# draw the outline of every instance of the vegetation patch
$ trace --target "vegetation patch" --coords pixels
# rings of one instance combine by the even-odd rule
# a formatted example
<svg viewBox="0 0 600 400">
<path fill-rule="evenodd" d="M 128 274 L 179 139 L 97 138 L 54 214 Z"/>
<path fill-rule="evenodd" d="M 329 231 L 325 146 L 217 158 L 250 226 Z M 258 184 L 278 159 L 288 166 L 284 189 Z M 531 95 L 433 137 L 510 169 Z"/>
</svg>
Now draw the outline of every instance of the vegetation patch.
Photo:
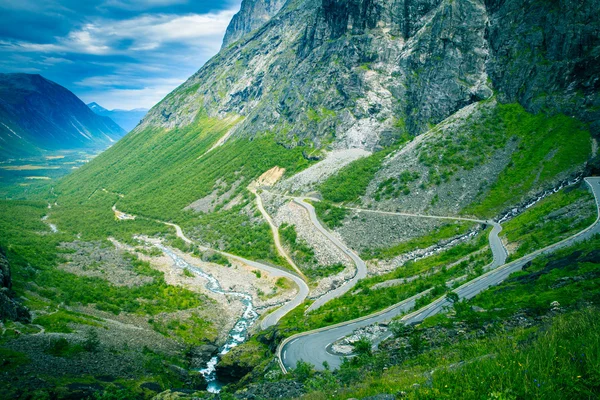
<svg viewBox="0 0 600 400">
<path fill-rule="evenodd" d="M 303 239 L 299 239 L 294 225 L 290 225 L 284 222 L 279 228 L 279 233 L 283 241 L 290 249 L 291 256 L 298 265 L 305 269 L 309 269 L 317 263 L 314 251 Z"/>
<path fill-rule="evenodd" d="M 594 223 L 597 217 L 597 208 L 593 195 L 588 189 L 586 184 L 582 183 L 578 188 L 567 188 L 544 199 L 518 216 L 503 224 L 503 231 L 509 243 L 513 243 L 518 246 L 510 258 L 517 259 L 529 253 L 557 242 L 580 231 Z"/>
<path fill-rule="evenodd" d="M 415 238 L 398 244 L 388 248 L 370 249 L 364 250 L 361 254 L 361 258 L 366 260 L 377 259 L 391 259 L 401 254 L 418 249 L 424 249 L 436 244 L 444 240 L 463 235 L 470 231 L 477 224 L 464 221 L 457 221 L 452 223 L 447 223 L 437 228 L 428 235 Z"/>
<path fill-rule="evenodd" d="M 365 194 L 368 186 L 375 174 L 381 167 L 382 162 L 387 156 L 400 147 L 400 145 L 411 139 L 407 136 L 403 136 L 398 144 L 377 152 L 367 157 L 361 158 L 344 167 L 336 174 L 330 177 L 319 186 L 319 190 L 322 194 L 325 200 L 336 203 L 357 201 L 361 195 Z"/>
<path fill-rule="evenodd" d="M 73 329 L 68 325 L 72 324 L 94 326 L 101 326 L 98 319 L 86 315 L 65 310 L 56 310 L 58 311 L 43 315 L 42 315 L 34 319 L 33 323 L 43 326 L 47 332 L 68 333 L 73 332 Z"/>
<path fill-rule="evenodd" d="M 311 365 L 300 362 L 289 378 L 303 383 L 307 391 L 303 400 L 363 398 L 385 394 L 411 399 L 510 399 L 533 398 L 553 399 L 572 398 L 596 398 L 600 393 L 600 339 L 597 332 L 600 327 L 600 275 L 598 268 L 600 239 L 598 235 L 593 239 L 560 251 L 551 256 L 535 259 L 525 270 L 513 274 L 507 281 L 480 294 L 468 301 L 456 301 L 449 313 L 430 317 L 416 328 L 393 322 L 390 327 L 395 337 L 379 344 L 377 352 L 361 351 L 358 356 L 344 362 L 339 370 L 316 372 Z"/>
<path fill-rule="evenodd" d="M 483 273 L 483 267 L 491 262 L 491 252 L 473 254 L 486 246 L 487 241 L 486 232 L 482 232 L 477 238 L 469 242 L 458 245 L 437 255 L 409 263 L 393 272 L 379 276 L 371 277 L 359 281 L 353 290 L 336 299 L 331 300 L 318 309 L 304 315 L 303 308 L 299 307 L 284 317 L 280 322 L 281 330 L 291 334 L 298 332 L 322 327 L 361 317 L 384 309 L 428 289 L 435 289 L 435 293 L 439 296 L 452 288 L 446 286 L 446 282 L 461 276 L 467 275 L 466 279 L 471 279 Z M 379 289 L 372 289 L 373 285 L 393 279 L 415 277 L 415 279 L 408 282 Z M 449 265 L 461 261 L 450 268 Z M 429 302 L 434 298 L 426 298 Z"/>
<path fill-rule="evenodd" d="M 347 267 L 341 263 L 336 263 L 336 264 L 321 266 L 317 266 L 313 268 L 310 268 L 304 271 L 307 276 L 311 279 L 316 280 L 331 276 L 336 275 L 342 272 Z"/>
<path fill-rule="evenodd" d="M 315 211 L 320 220 L 325 223 L 325 225 L 331 229 L 333 229 L 342 225 L 343 221 L 348 214 L 348 210 L 345 208 L 336 206 L 326 201 L 321 201 L 319 202 L 314 202 L 312 203 L 315 209 Z"/>
<path fill-rule="evenodd" d="M 480 198 L 464 211 L 468 213 L 489 217 L 494 215 L 513 204 L 520 202 L 525 195 L 537 188 L 542 188 L 558 176 L 581 166 L 591 156 L 591 138 L 587 125 L 574 118 L 560 114 L 550 117 L 543 114 L 534 115 L 527 112 L 518 104 L 497 105 L 495 111 L 488 121 L 481 121 L 481 127 L 473 134 L 468 146 L 476 146 L 480 137 L 482 141 L 490 140 L 488 146 L 497 147 L 497 143 L 505 143 L 509 140 L 515 141 L 518 149 L 513 153 L 510 163 L 488 190 L 484 189 Z M 447 147 L 443 152 L 451 151 L 452 147 Z M 484 154 L 488 150 L 476 150 Z M 463 161 L 468 162 L 470 156 Z M 478 160 L 476 155 L 473 159 Z"/>
</svg>

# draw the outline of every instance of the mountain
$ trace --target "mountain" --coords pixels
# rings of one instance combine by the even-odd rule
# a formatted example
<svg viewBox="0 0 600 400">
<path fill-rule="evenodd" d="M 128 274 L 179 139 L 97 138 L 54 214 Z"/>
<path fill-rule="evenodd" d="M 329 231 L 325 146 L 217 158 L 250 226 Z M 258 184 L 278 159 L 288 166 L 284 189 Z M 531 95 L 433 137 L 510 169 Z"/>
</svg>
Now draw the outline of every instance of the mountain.
<svg viewBox="0 0 600 400">
<path fill-rule="evenodd" d="M 291 0 L 284 3 L 244 0 L 219 53 L 147 113 L 142 122 L 113 146 L 53 184 L 24 194 L 25 201 L 0 199 L 0 247 L 5 248 L 11 276 L 9 301 L 21 297 L 35 319 L 29 326 L 6 322 L 0 352 L 6 372 L 0 388 L 8 397 L 189 399 L 352 398 L 363 399 L 598 398 L 600 267 L 599 178 L 581 179 L 598 173 L 600 128 L 600 21 L 600 2 L 588 0 Z M 224 386 L 222 395 L 206 394 Z"/>
<path fill-rule="evenodd" d="M 0 74 L 0 157 L 5 158 L 39 154 L 45 151 L 72 149 L 94 149 L 103 148 L 115 142 L 125 134 L 124 130 L 109 118 L 96 115 L 78 98 L 67 89 L 38 75 L 24 74 Z"/>
<path fill-rule="evenodd" d="M 247 34 L 261 27 L 275 15 L 276 15 L 286 2 L 285 0 L 249 0 L 242 2 L 240 11 L 233 17 L 226 31 L 222 46 L 224 48 L 235 42 Z"/>
<path fill-rule="evenodd" d="M 461 197 L 461 183 L 448 177 L 460 171 L 475 190 L 459 201 L 458 210 L 501 190 L 502 175 L 515 173 L 513 159 L 528 157 L 542 148 L 534 146 L 536 128 L 512 122 L 516 118 L 531 120 L 535 114 L 558 116 L 545 129 L 545 154 L 535 156 L 541 166 L 565 143 L 577 143 L 569 138 L 581 130 L 589 131 L 575 162 L 551 169 L 519 190 L 509 190 L 514 196 L 501 205 L 506 208 L 580 170 L 591 153 L 589 134 L 600 134 L 600 63 L 596 63 L 600 49 L 597 22 L 591 23 L 600 6 L 595 1 L 585 1 L 572 8 L 569 2 L 543 2 L 527 0 L 486 1 L 398 0 L 299 0 L 286 2 L 276 15 L 217 54 L 195 74 L 150 110 L 142 122 L 118 145 L 66 180 L 82 190 L 93 183 L 113 187 L 115 192 L 130 193 L 124 202 L 145 211 L 158 205 L 157 198 L 171 199 L 165 207 L 180 210 L 213 191 L 218 179 L 226 179 L 228 186 L 240 179 L 239 187 L 297 151 L 304 157 L 286 166 L 293 169 L 321 158 L 330 150 L 358 148 L 371 152 L 389 148 L 396 143 L 440 128 L 435 127 L 448 119 L 466 127 L 462 141 L 475 144 L 483 129 L 487 130 L 484 153 L 455 142 L 455 154 L 449 154 L 449 168 L 422 157 L 423 149 L 413 145 L 401 152 L 416 162 L 414 169 L 424 171 L 416 185 L 451 185 L 451 197 Z M 246 20 L 245 26 L 257 26 L 266 19 L 261 10 L 256 19 L 249 9 L 267 10 L 272 2 L 246 1 L 229 28 L 242 34 L 237 21 Z M 469 160 L 477 155 L 477 165 L 491 166 L 487 176 L 450 160 L 459 156 Z M 456 129 L 444 129 L 441 139 L 429 134 L 439 143 L 457 140 Z M 508 125 L 527 131 L 515 132 L 513 141 L 504 138 Z M 254 163 L 248 157 L 262 157 L 272 151 L 278 156 Z M 482 108 L 491 116 L 481 124 L 475 123 Z M 405 198 L 396 196 L 391 201 L 400 207 Z M 210 174 L 211 170 L 232 175 L 225 178 Z M 379 184 L 394 176 L 378 176 Z M 435 201 L 431 212 L 445 203 Z M 503 162 L 495 162 L 501 149 Z M 248 159 L 245 165 L 240 164 L 240 156 Z M 209 157 L 201 155 L 214 148 Z M 574 128 L 568 121 L 579 121 Z M 532 12 L 517 12 L 525 7 Z"/>
<path fill-rule="evenodd" d="M 123 129 L 128 132 L 135 128 L 140 121 L 142 120 L 148 111 L 148 109 L 140 108 L 129 110 L 113 109 L 115 110 L 108 110 L 94 102 L 88 104 L 88 106 L 92 111 L 101 116 L 107 117 L 113 120 Z"/>
</svg>

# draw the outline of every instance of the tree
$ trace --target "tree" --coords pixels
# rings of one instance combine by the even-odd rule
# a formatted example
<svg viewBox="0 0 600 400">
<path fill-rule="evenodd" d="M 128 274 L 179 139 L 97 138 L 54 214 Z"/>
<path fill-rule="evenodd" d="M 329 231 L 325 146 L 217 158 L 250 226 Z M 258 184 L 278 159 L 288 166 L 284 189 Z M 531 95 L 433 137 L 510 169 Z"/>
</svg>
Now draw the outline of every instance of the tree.
<svg viewBox="0 0 600 400">
<path fill-rule="evenodd" d="M 452 305 L 456 304 L 460 299 L 457 293 L 455 292 L 450 292 L 446 295 L 446 299 L 452 303 Z"/>
<path fill-rule="evenodd" d="M 410 334 L 414 329 L 412 326 L 404 324 L 403 322 L 399 321 L 395 320 L 397 321 L 392 321 L 389 326 L 390 329 L 394 336 L 394 337 L 398 338 L 406 336 Z"/>
<path fill-rule="evenodd" d="M 84 340 L 83 347 L 84 349 L 89 352 L 96 352 L 98 349 L 100 345 L 100 341 L 98 337 L 98 334 L 96 330 L 92 328 L 90 328 L 86 333 L 85 338 L 85 342 Z"/>
<path fill-rule="evenodd" d="M 358 341 L 354 342 L 353 346 L 354 348 L 354 352 L 359 356 L 365 356 L 363 355 L 370 356 L 372 353 L 372 343 L 369 339 L 365 337 L 361 337 Z"/>
<path fill-rule="evenodd" d="M 297 364 L 295 369 L 293 371 L 293 375 L 296 380 L 303 383 L 307 381 L 314 373 L 313 365 L 304 361 L 300 360 Z"/>
</svg>

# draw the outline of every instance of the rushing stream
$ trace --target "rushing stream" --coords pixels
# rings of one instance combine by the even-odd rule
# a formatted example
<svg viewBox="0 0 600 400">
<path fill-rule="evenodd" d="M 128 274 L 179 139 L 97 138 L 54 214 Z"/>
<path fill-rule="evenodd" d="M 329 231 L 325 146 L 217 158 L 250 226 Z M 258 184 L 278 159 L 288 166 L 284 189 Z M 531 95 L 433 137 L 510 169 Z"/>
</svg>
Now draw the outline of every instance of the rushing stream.
<svg viewBox="0 0 600 400">
<path fill-rule="evenodd" d="M 58 233 L 58 229 L 56 225 L 48 222 L 47 219 L 48 221 L 49 216 L 47 215 L 45 215 L 42 219 L 43 222 L 48 223 L 48 225 L 53 233 Z"/>
<path fill-rule="evenodd" d="M 208 384 L 208 391 L 214 393 L 220 392 L 222 385 L 218 380 L 216 373 L 216 366 L 221 356 L 225 355 L 232 349 L 242 343 L 247 339 L 248 330 L 258 318 L 258 315 L 254 309 L 251 296 L 245 293 L 229 291 L 224 290 L 216 278 L 199 268 L 188 263 L 170 249 L 160 244 L 155 244 L 158 248 L 175 261 L 176 266 L 182 269 L 187 269 L 199 276 L 207 280 L 206 288 L 212 292 L 240 299 L 245 308 L 243 313 L 229 333 L 226 343 L 220 348 L 218 354 L 214 356 L 200 372 L 205 378 Z"/>
</svg>

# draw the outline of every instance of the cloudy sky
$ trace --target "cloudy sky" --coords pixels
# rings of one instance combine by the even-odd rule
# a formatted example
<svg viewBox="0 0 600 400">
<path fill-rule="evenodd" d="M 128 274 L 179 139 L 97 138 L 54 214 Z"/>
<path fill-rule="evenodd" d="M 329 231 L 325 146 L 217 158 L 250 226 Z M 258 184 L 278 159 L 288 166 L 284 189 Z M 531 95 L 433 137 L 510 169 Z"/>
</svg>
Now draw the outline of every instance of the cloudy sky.
<svg viewBox="0 0 600 400">
<path fill-rule="evenodd" d="M 18 72 L 37 73 L 66 87 L 87 103 L 94 101 L 106 108 L 131 109 L 141 107 L 150 108 L 195 72 L 212 56 L 218 52 L 227 26 L 232 17 L 239 9 L 241 0 L 0 0 L 0 72 Z"/>
</svg>

